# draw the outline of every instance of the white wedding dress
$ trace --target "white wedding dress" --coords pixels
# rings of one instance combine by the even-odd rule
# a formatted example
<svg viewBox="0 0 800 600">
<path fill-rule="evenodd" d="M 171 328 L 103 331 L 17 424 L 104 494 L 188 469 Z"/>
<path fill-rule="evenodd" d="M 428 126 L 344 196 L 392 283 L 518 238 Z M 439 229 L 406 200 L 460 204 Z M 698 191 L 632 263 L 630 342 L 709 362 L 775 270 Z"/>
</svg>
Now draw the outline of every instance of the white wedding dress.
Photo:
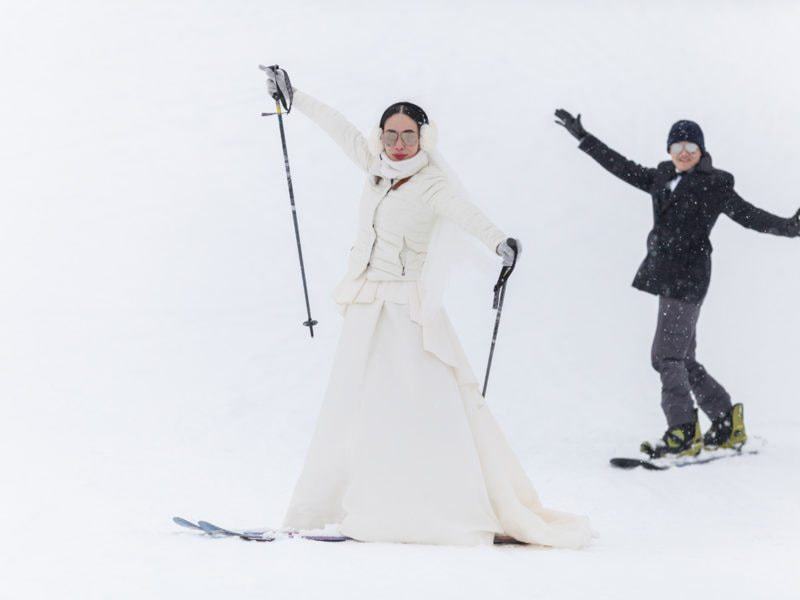
<svg viewBox="0 0 800 600">
<path fill-rule="evenodd" d="M 471 204 L 448 197 L 442 200 L 441 172 L 427 163 L 396 191 L 389 183 L 370 176 L 360 214 L 373 232 L 366 258 L 359 267 L 359 240 L 351 256 L 348 274 L 333 295 L 344 314 L 344 322 L 324 402 L 303 469 L 283 524 L 292 529 L 319 529 L 335 523 L 344 535 L 363 541 L 466 545 L 491 544 L 496 534 L 504 534 L 522 542 L 575 549 L 588 543 L 593 533 L 586 518 L 544 508 L 488 408 L 450 322 L 442 309 L 426 315 L 421 275 L 435 218 L 451 219 L 493 248 L 503 235 Z M 361 160 L 372 160 L 360 154 L 362 139 L 352 131 L 339 114 L 299 91 L 294 104 L 324 128 L 353 157 L 353 142 Z"/>
</svg>

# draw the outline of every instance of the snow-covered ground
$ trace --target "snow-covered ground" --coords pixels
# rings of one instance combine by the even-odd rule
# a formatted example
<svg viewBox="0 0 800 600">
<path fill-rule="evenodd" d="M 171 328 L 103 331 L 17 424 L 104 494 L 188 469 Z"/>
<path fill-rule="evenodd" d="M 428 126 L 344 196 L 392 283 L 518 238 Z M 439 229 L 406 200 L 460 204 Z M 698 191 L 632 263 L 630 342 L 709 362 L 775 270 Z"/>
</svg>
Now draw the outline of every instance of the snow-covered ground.
<svg viewBox="0 0 800 600">
<path fill-rule="evenodd" d="M 762 454 L 661 473 L 612 471 L 606 460 L 662 432 L 657 377 L 648 364 L 656 301 L 629 288 L 651 220 L 648 197 L 603 173 L 552 120 L 556 106 L 582 113 L 586 128 L 645 165 L 663 160 L 667 127 L 680 117 L 700 121 L 717 165 L 736 174 L 739 193 L 756 204 L 788 217 L 800 205 L 795 170 L 800 135 L 797 37 L 800 9 L 795 2 L 408 2 L 4 2 L 1 23 L 0 157 L 0 598 L 381 598 L 798 598 L 800 518 L 798 359 L 800 355 L 800 243 L 747 232 L 723 217 L 715 231 L 715 275 L 700 325 L 700 357 L 745 407 L 749 430 L 770 442 Z M 171 524 L 172 514 L 244 527 L 279 524 L 300 466 L 323 393 L 340 323 L 329 297 L 351 242 L 362 176 L 301 114 L 287 117 L 287 132 L 318 337 L 307 338 L 277 124 L 258 115 L 268 108 L 259 61 L 285 64 L 296 85 L 338 108 L 366 131 L 389 103 L 403 97 L 420 102 L 440 125 L 440 146 L 476 200 L 501 227 L 524 240 L 525 256 L 509 288 L 489 395 L 490 404 L 547 505 L 589 515 L 601 537 L 584 552 L 522 547 L 470 548 L 292 542 L 261 544 L 200 538 Z M 490 279 L 457 283 L 453 316 L 477 372 L 483 371 L 492 321 Z"/>
</svg>

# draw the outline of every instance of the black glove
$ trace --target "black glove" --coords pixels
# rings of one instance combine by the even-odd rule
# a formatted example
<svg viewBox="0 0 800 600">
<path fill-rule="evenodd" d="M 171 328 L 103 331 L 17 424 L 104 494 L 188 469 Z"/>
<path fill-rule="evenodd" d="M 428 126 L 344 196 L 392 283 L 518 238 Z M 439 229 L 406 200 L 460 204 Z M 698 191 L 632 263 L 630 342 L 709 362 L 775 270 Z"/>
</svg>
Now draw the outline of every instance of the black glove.
<svg viewBox="0 0 800 600">
<path fill-rule="evenodd" d="M 267 77 L 267 85 L 268 91 L 272 98 L 282 103 L 285 111 L 290 112 L 293 98 L 293 89 L 287 72 L 277 65 L 265 66 L 260 64 L 260 69 L 266 73 Z"/>
<path fill-rule="evenodd" d="M 563 109 L 558 109 L 554 112 L 557 118 L 556 123 L 562 126 L 573 136 L 580 141 L 589 134 L 582 125 L 581 120 L 581 115 L 578 114 L 577 118 L 572 116 L 572 114 Z"/>
<path fill-rule="evenodd" d="M 795 237 L 800 237 L 800 211 L 799 209 L 791 219 L 792 223 L 791 224 Z"/>
</svg>

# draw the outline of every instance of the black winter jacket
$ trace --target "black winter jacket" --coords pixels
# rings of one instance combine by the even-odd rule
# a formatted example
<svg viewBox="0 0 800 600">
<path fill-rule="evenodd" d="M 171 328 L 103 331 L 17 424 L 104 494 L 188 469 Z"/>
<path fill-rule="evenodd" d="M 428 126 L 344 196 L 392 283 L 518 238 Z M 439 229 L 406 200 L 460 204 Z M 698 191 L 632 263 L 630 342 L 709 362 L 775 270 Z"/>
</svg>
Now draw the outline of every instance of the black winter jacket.
<svg viewBox="0 0 800 600">
<path fill-rule="evenodd" d="M 761 232 L 790 237 L 800 236 L 798 219 L 779 217 L 755 207 L 740 197 L 734 190 L 734 177 L 729 173 L 713 168 L 710 155 L 706 153 L 694 169 L 684 174 L 673 192 L 668 185 L 677 175 L 672 161 L 661 162 L 657 168 L 647 168 L 625 158 L 592 135 L 587 135 L 578 146 L 614 175 L 651 195 L 654 225 L 647 238 L 647 255 L 633 280 L 633 286 L 648 293 L 694 303 L 702 302 L 708 290 L 711 274 L 711 259 L 712 247 L 709 236 L 720 214 L 724 213 L 742 226 Z"/>
</svg>

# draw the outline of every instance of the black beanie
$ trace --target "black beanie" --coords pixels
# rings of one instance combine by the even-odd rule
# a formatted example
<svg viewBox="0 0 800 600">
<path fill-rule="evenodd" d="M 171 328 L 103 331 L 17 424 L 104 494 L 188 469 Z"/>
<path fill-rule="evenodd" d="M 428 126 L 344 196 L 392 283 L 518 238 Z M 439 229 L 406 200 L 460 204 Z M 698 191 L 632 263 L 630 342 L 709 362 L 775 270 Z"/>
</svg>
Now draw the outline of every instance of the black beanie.
<svg viewBox="0 0 800 600">
<path fill-rule="evenodd" d="M 704 136 L 702 130 L 698 124 L 689 120 L 679 120 L 671 128 L 668 136 L 667 145 L 667 153 L 672 144 L 676 142 L 692 142 L 697 144 L 703 153 L 706 153 L 704 142 Z"/>
</svg>

